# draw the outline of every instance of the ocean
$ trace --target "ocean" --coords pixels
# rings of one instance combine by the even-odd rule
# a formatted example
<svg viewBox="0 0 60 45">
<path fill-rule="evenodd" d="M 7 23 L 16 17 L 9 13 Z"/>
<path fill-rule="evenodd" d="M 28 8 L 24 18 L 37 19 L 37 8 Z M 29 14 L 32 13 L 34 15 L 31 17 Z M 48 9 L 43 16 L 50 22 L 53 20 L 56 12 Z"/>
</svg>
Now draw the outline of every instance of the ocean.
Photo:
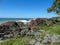
<svg viewBox="0 0 60 45">
<path fill-rule="evenodd" d="M 24 20 L 32 20 L 34 18 L 0 18 L 0 24 L 5 22 L 12 21 Z"/>
</svg>

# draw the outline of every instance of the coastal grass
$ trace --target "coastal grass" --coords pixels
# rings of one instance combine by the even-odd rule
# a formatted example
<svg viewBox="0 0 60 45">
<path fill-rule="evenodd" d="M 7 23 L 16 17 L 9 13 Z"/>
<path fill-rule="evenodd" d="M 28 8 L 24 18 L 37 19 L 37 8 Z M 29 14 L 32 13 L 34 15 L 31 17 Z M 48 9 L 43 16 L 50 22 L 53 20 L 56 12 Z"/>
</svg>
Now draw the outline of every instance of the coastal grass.
<svg viewBox="0 0 60 45">
<path fill-rule="evenodd" d="M 9 39 L 5 41 L 0 43 L 0 45 L 26 45 L 26 42 L 33 39 L 34 38 L 26 37 L 19 37 L 21 38 L 14 37 L 16 38 Z"/>
<path fill-rule="evenodd" d="M 25 45 L 25 43 L 23 39 L 21 38 L 16 38 L 18 39 L 13 38 L 13 39 L 8 40 L 1 43 L 0 44 L 1 45 Z"/>
<path fill-rule="evenodd" d="M 60 36 L 60 23 L 57 23 L 50 26 L 42 25 L 40 26 L 44 31 L 45 29 L 46 33 L 53 34 L 59 34 Z"/>
</svg>

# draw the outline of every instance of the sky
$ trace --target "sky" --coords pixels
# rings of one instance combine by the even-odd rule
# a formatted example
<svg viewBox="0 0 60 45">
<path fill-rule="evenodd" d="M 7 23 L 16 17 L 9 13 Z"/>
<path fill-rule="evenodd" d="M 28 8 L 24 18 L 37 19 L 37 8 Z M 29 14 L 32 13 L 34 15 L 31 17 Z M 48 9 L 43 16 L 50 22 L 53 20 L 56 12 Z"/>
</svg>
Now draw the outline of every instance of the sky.
<svg viewBox="0 0 60 45">
<path fill-rule="evenodd" d="M 53 12 L 49 13 L 47 12 L 47 8 L 51 6 L 53 2 L 53 0 L 0 0 L 0 18 L 49 18 L 57 16 L 58 15 Z"/>
</svg>

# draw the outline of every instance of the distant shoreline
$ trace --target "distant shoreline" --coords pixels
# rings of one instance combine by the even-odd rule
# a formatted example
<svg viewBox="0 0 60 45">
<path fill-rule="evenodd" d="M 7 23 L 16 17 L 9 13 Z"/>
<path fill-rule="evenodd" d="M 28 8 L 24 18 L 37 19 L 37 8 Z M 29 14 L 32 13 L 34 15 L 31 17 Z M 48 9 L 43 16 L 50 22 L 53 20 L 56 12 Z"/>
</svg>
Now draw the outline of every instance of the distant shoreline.
<svg viewBox="0 0 60 45">
<path fill-rule="evenodd" d="M 34 19 L 32 18 L 0 18 L 0 24 L 6 22 L 11 21 L 15 21 L 24 20 L 28 20 L 26 21 Z"/>
</svg>

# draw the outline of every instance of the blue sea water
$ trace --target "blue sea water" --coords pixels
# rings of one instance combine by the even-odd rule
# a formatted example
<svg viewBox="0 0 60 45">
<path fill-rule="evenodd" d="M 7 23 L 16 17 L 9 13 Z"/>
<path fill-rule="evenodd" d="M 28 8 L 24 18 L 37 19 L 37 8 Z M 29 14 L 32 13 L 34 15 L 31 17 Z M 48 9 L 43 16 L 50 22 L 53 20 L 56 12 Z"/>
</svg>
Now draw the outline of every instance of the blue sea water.
<svg viewBox="0 0 60 45">
<path fill-rule="evenodd" d="M 0 18 L 0 24 L 5 22 L 12 21 L 24 20 L 29 20 L 33 18 Z"/>
</svg>

